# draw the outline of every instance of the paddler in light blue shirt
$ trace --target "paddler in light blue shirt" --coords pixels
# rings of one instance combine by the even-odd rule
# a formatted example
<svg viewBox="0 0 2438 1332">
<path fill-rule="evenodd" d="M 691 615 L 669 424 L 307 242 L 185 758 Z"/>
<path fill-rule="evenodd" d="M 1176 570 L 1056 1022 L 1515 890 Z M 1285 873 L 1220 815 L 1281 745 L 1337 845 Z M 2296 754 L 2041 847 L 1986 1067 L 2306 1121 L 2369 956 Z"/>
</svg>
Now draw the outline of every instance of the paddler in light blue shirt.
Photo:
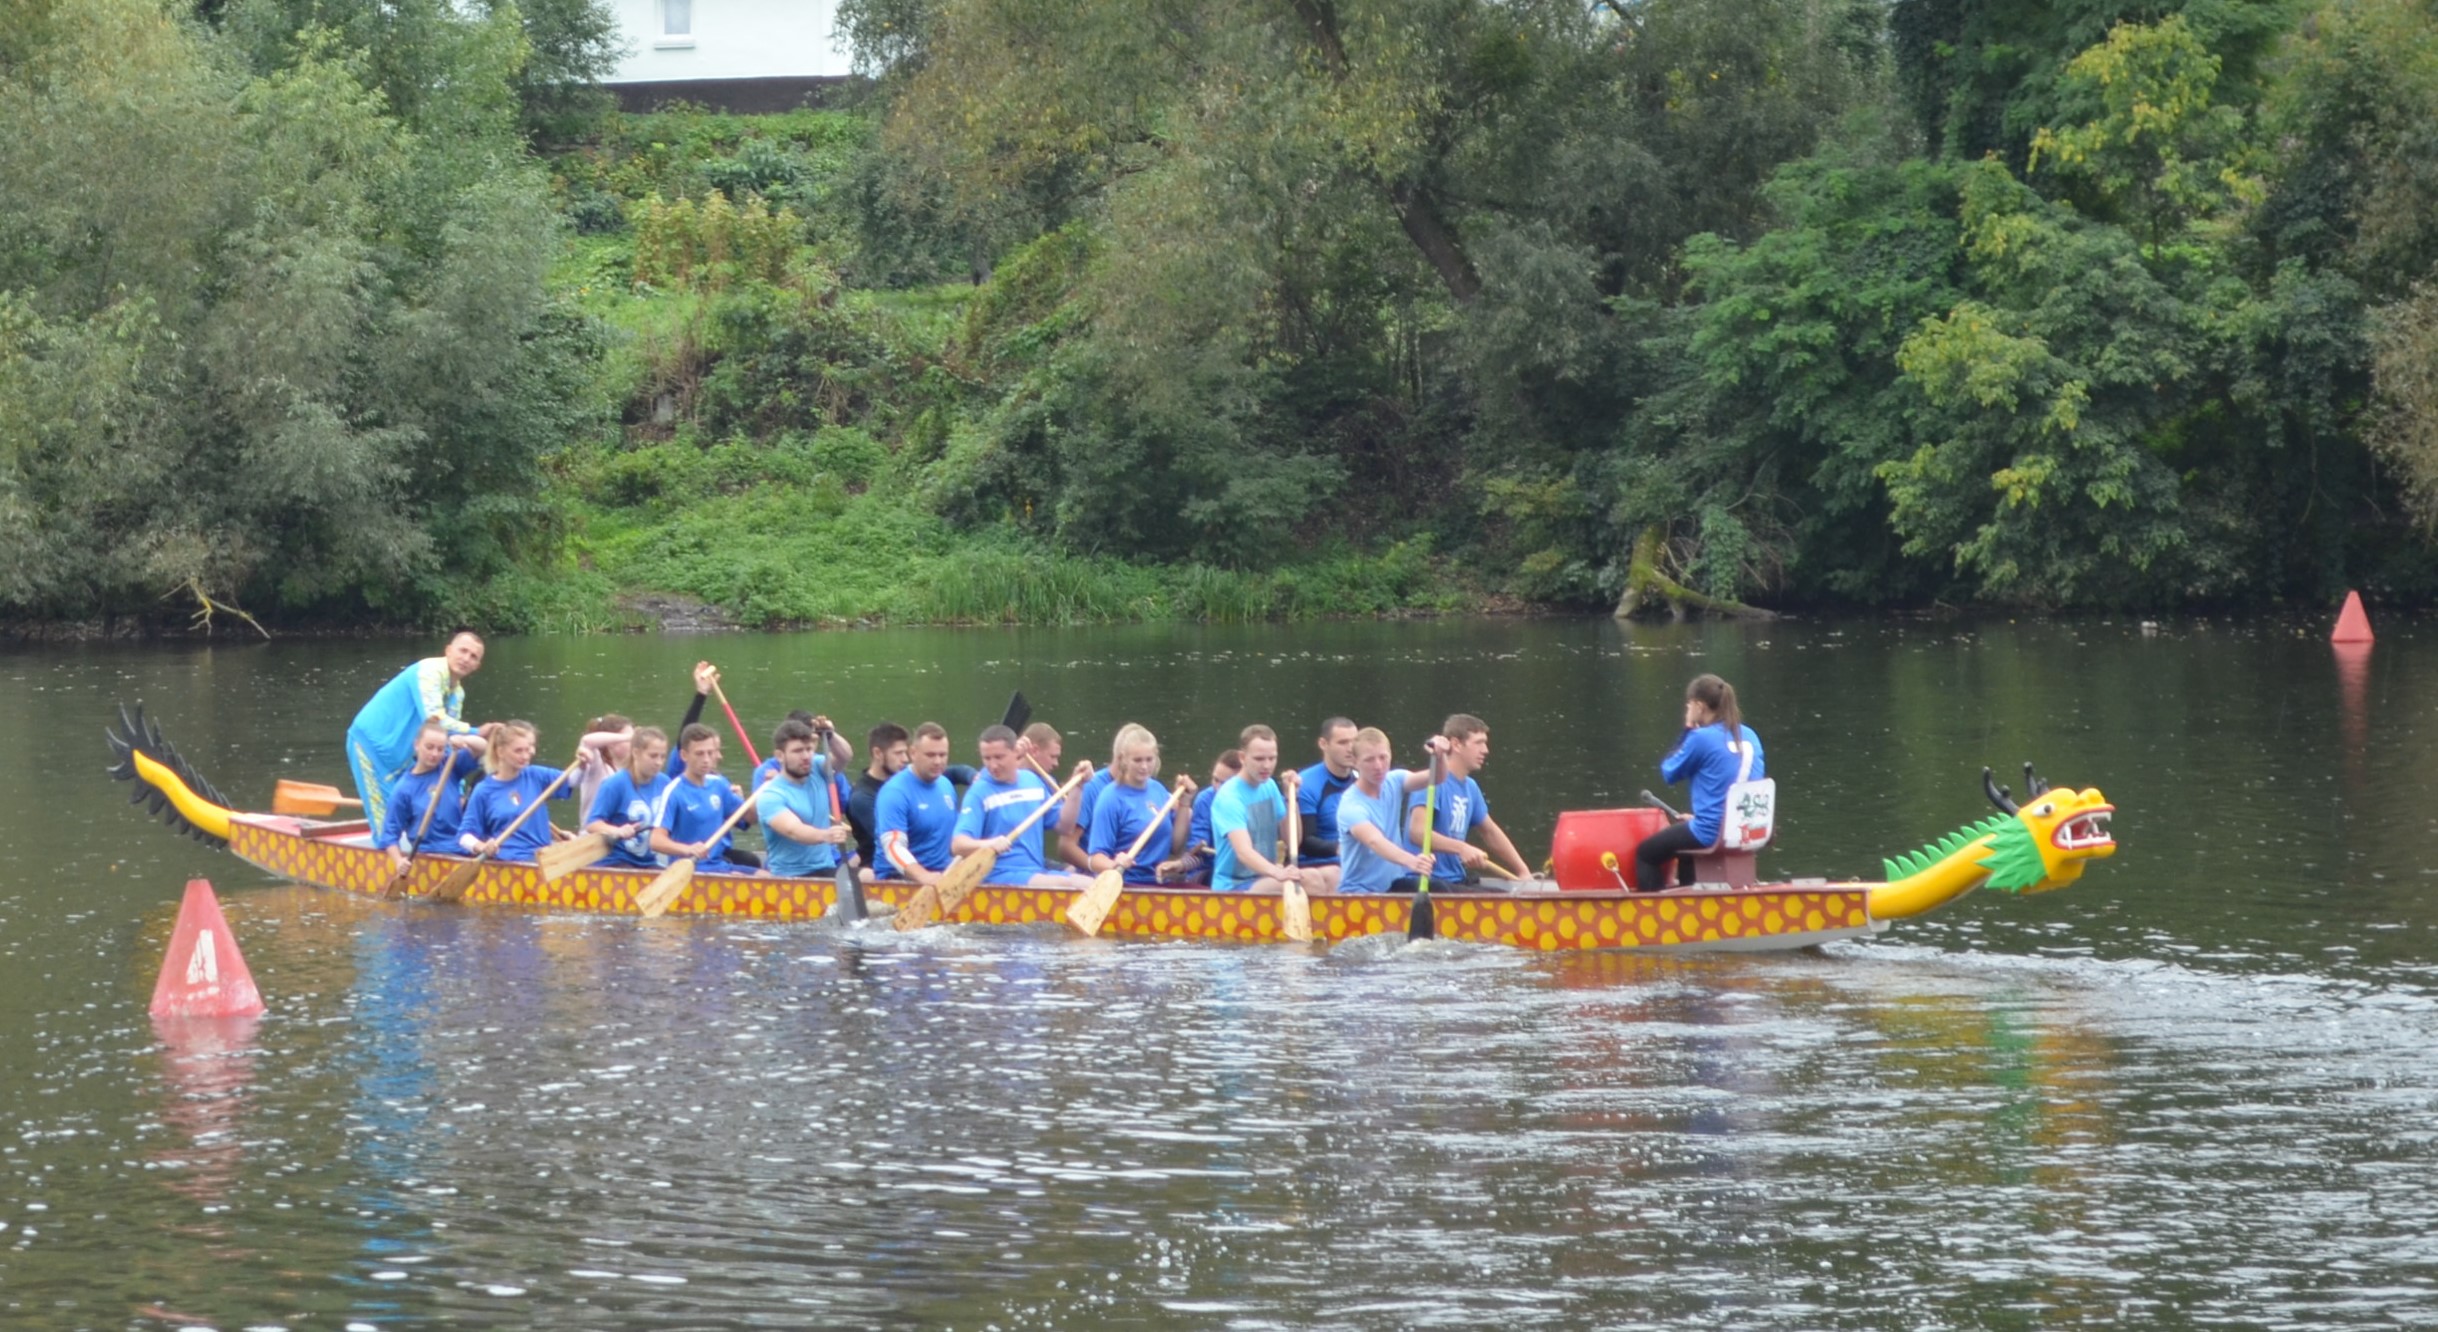
<svg viewBox="0 0 2438 1332">
<path fill-rule="evenodd" d="M 1355 733 L 1351 748 L 1354 784 L 1343 791 L 1336 806 L 1341 872 L 1339 893 L 1385 893 L 1401 880 L 1411 882 L 1431 872 L 1434 859 L 1422 855 L 1407 839 L 1402 812 L 1408 787 L 1428 784 L 1428 774 L 1391 769 L 1391 741 L 1379 728 L 1364 728 Z M 1436 751 L 1441 742 L 1434 736 L 1430 746 Z"/>
<path fill-rule="evenodd" d="M 347 762 L 371 827 L 384 825 L 388 790 L 414 761 L 416 738 L 427 721 L 438 720 L 450 736 L 476 734 L 477 728 L 463 721 L 464 681 L 480 668 L 484 654 L 484 640 L 469 629 L 452 636 L 442 656 L 420 660 L 397 674 L 362 707 L 348 728 L 345 742 Z"/>
</svg>

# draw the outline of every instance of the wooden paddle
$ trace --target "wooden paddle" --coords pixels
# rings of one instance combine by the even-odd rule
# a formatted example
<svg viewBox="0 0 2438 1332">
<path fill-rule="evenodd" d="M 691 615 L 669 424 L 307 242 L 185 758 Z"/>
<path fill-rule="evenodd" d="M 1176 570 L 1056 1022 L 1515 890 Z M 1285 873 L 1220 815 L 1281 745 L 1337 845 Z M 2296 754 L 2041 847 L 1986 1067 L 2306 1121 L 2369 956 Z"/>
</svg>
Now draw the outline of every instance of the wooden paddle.
<svg viewBox="0 0 2438 1332">
<path fill-rule="evenodd" d="M 1110 911 L 1122 895 L 1125 887 L 1124 868 L 1114 865 L 1098 875 L 1089 888 L 1079 895 L 1066 914 L 1069 922 L 1087 936 L 1095 935 Z M 1173 788 L 1126 854 L 1129 861 L 1140 855 L 1148 842 L 1167 820 L 1178 799 L 1179 791 Z"/>
<path fill-rule="evenodd" d="M 457 903 L 498 847 L 538 810 L 542 809 L 573 776 L 576 767 L 572 764 L 562 769 L 559 776 L 496 837 L 490 840 L 490 847 L 465 865 L 455 870 L 434 889 L 431 895 L 432 900 L 443 903 Z"/>
<path fill-rule="evenodd" d="M 344 796 L 336 786 L 282 779 L 276 783 L 272 812 L 282 815 L 321 818 L 332 814 L 341 806 L 362 808 L 362 800 Z"/>
<path fill-rule="evenodd" d="M 425 814 L 422 818 L 406 860 L 385 884 L 379 895 L 384 900 L 394 899 L 402 893 L 411 875 L 415 858 L 420 854 L 421 843 L 429 829 L 438 804 L 444 792 L 444 784 L 448 781 L 453 760 L 451 756 L 444 755 L 443 763 L 435 772 L 436 779 L 432 789 Z"/>
<path fill-rule="evenodd" d="M 867 915 L 867 908 L 860 879 L 856 872 L 856 853 L 851 849 L 840 852 L 835 881 L 835 895 L 829 914 L 860 921 Z M 824 777 L 834 827 L 847 827 L 836 784 L 825 770 Z M 831 728 L 825 726 L 819 731 L 818 740 L 824 758 L 834 761 L 831 746 L 833 735 Z"/>
<path fill-rule="evenodd" d="M 900 931 L 923 928 L 962 904 L 996 865 L 997 853 L 987 845 L 956 860 L 934 884 L 920 888 L 899 912 L 895 925 Z M 1041 803 L 1011 831 L 1003 835 L 1011 842 L 1027 833 L 1048 811 L 1061 805 L 1069 791 L 1090 775 L 1081 771 Z"/>
<path fill-rule="evenodd" d="M 1281 932 L 1288 940 L 1299 943 L 1309 943 L 1313 937 L 1308 896 L 1300 883 L 1293 880 L 1281 880 Z M 1300 836 L 1300 799 L 1289 798 L 1285 801 L 1287 818 L 1286 847 L 1287 866 L 1291 871 L 1298 867 Z"/>
<path fill-rule="evenodd" d="M 749 759 L 756 769 L 760 766 L 761 760 L 740 720 L 726 698 L 716 678 L 712 682 L 713 693 L 718 700 L 731 723 Z"/>
<path fill-rule="evenodd" d="M 1420 842 L 1420 854 L 1428 861 L 1418 881 L 1414 904 L 1409 912 L 1408 941 L 1436 939 L 1435 910 L 1430 897 L 1430 886 L 1435 868 L 1431 843 L 1435 826 L 1437 789 L 1443 775 L 1442 756 L 1433 750 L 1426 791 L 1426 823 Z"/>
<path fill-rule="evenodd" d="M 869 913 L 863 890 L 852 857 L 840 861 L 835 877 L 835 891 L 833 903 L 826 914 L 830 917 L 861 921 Z"/>
<path fill-rule="evenodd" d="M 615 842 L 607 833 L 582 832 L 540 851 L 535 858 L 544 882 L 554 882 L 577 870 L 596 864 L 610 853 Z"/>
<path fill-rule="evenodd" d="M 643 918 L 656 918 L 664 914 L 690 884 L 696 867 L 696 861 L 690 856 L 671 862 L 635 899 Z M 733 829 L 747 811 L 753 808 L 760 794 L 778 781 L 783 774 L 775 774 L 756 787 L 705 841 L 705 845 L 717 843 Z"/>
</svg>

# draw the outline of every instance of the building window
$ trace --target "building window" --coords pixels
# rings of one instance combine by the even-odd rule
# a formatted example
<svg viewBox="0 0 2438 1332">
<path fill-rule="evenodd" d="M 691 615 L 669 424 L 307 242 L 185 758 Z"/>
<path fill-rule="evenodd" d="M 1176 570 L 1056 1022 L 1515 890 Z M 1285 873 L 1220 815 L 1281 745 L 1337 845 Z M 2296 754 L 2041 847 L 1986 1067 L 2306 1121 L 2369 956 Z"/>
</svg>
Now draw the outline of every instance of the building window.
<svg viewBox="0 0 2438 1332">
<path fill-rule="evenodd" d="M 659 47 L 693 46 L 692 17 L 693 0 L 660 0 L 662 32 L 654 44 Z"/>
</svg>

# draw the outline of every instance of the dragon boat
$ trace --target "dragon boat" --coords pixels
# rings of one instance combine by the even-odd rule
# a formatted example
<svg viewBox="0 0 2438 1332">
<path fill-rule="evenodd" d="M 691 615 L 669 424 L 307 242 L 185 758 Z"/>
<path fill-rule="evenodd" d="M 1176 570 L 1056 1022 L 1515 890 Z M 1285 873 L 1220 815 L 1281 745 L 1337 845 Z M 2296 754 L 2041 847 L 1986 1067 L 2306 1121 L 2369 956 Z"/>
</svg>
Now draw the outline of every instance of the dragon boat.
<svg viewBox="0 0 2438 1332">
<path fill-rule="evenodd" d="M 2114 809 L 2097 789 L 2050 788 L 2025 765 L 2029 793 L 2020 804 L 1983 769 L 1983 790 L 1998 811 L 1917 850 L 1884 861 L 1886 881 L 1759 880 L 1748 852 L 1718 856 L 1710 862 L 1716 881 L 1652 892 L 1633 892 L 1621 867 L 1630 857 L 1644 810 L 1570 812 L 1561 816 L 1551 878 L 1529 880 L 1498 892 L 1433 891 L 1428 896 L 1437 937 L 1544 950 L 1760 951 L 1799 948 L 1873 933 L 1984 887 L 2015 894 L 2064 889 L 2117 847 L 2107 828 Z M 393 860 L 371 844 L 366 824 L 239 811 L 184 761 L 137 706 L 108 737 L 117 760 L 112 777 L 134 783 L 133 798 L 172 827 L 285 879 L 346 892 L 378 896 L 393 877 Z M 1101 926 L 1102 934 L 1132 938 L 1285 941 L 1280 898 L 1187 887 L 1129 886 Z M 614 915 L 639 915 L 638 896 L 654 877 L 653 870 L 594 867 L 547 882 L 536 865 L 489 862 L 463 896 L 465 904 Z M 838 893 L 832 880 L 700 873 L 669 914 L 806 922 L 831 915 Z M 1415 896 L 1315 893 L 1309 901 L 1313 938 L 1324 943 L 1414 928 Z M 1074 890 L 983 885 L 945 914 L 941 923 L 1061 923 L 1077 895 Z M 465 858 L 427 853 L 415 858 L 404 895 L 428 896 Z M 896 908 L 912 896 L 913 885 L 882 881 L 864 891 L 871 909 Z"/>
</svg>

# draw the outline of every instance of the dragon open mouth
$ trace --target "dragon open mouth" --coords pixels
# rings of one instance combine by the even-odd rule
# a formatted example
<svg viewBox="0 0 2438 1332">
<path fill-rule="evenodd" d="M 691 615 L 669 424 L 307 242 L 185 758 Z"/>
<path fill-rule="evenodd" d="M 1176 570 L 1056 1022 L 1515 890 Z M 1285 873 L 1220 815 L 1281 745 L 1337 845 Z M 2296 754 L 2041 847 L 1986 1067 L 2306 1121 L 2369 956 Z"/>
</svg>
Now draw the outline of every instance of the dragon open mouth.
<svg viewBox="0 0 2438 1332">
<path fill-rule="evenodd" d="M 2079 814 L 2060 825 L 2052 835 L 2053 844 L 2063 851 L 2079 851 L 2114 843 L 2107 826 L 2112 816 L 2113 806 L 2107 806 Z"/>
</svg>

